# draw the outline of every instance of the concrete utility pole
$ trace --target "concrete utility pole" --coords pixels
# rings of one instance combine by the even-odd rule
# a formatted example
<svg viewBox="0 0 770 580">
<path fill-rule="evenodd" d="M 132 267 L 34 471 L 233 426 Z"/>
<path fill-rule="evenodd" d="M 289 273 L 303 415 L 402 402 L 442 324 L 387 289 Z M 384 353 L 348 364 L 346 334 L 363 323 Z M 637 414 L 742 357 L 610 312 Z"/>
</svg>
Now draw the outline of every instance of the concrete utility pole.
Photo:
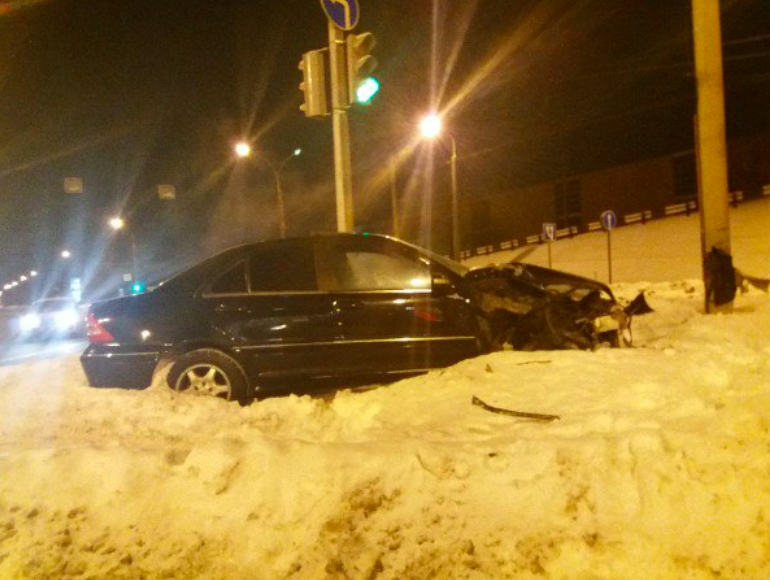
<svg viewBox="0 0 770 580">
<path fill-rule="evenodd" d="M 720 16 L 720 0 L 692 0 L 692 12 L 697 99 L 696 143 L 701 223 L 701 234 L 704 282 L 706 289 L 706 312 L 723 312 L 732 310 L 732 301 L 718 305 L 714 303 L 713 289 L 720 283 L 734 285 L 734 280 L 717 280 L 710 276 L 706 258 L 715 248 L 730 257 L 729 205 L 724 102 Z"/>
<path fill-rule="evenodd" d="M 348 115 L 347 111 L 348 101 L 348 90 L 346 56 L 345 32 L 335 26 L 330 19 L 328 23 L 333 127 L 336 194 L 337 229 L 340 232 L 352 232 L 354 228 L 354 218 L 352 188 L 352 171 Z"/>
</svg>

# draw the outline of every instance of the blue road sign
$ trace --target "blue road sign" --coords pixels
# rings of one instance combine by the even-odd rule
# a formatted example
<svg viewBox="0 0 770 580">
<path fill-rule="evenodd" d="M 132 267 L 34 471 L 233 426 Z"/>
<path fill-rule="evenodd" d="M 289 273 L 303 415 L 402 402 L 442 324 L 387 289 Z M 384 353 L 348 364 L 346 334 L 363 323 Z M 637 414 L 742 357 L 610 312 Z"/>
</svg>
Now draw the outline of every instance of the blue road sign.
<svg viewBox="0 0 770 580">
<path fill-rule="evenodd" d="M 321 4 L 324 11 L 330 20 L 339 28 L 345 31 L 350 31 L 357 25 L 359 18 L 359 9 L 358 0 L 321 0 Z"/>
<path fill-rule="evenodd" d="M 610 230 L 614 229 L 617 224 L 617 218 L 615 213 L 611 210 L 606 210 L 601 213 L 601 221 L 602 225 L 606 230 Z"/>
<path fill-rule="evenodd" d="M 555 241 L 556 223 L 543 223 L 543 236 L 546 240 L 551 241 Z"/>
</svg>

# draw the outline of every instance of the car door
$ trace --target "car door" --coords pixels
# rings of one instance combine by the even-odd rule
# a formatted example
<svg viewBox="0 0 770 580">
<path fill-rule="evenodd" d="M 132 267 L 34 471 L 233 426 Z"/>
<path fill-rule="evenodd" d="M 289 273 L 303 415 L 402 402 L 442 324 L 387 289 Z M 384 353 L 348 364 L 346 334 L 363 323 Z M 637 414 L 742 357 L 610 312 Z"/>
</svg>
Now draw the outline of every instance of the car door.
<svg viewBox="0 0 770 580">
<path fill-rule="evenodd" d="M 329 355 L 334 352 L 332 345 L 339 336 L 331 301 L 327 294 L 320 292 L 317 284 L 313 239 L 269 242 L 261 244 L 218 276 L 204 294 L 216 325 L 217 332 L 232 344 L 232 349 L 247 366 L 252 377 L 258 375 L 268 380 L 294 376 L 328 374 L 334 365 Z"/>
<path fill-rule="evenodd" d="M 355 370 L 393 372 L 421 370 L 447 365 L 476 353 L 475 318 L 464 300 L 452 291 L 436 293 L 433 288 L 433 279 L 445 277 L 441 268 L 410 247 L 384 237 L 374 236 L 341 236 L 324 239 L 319 249 L 318 267 L 321 287 L 333 297 L 337 323 L 342 335 L 340 350 L 344 349 L 346 364 Z"/>
</svg>

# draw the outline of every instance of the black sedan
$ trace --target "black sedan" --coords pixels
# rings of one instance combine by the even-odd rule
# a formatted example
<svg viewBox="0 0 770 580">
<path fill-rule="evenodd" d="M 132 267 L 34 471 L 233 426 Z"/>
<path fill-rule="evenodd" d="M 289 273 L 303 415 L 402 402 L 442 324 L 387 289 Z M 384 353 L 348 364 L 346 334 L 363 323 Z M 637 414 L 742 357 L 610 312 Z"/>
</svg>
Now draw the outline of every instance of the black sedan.
<svg viewBox="0 0 770 580">
<path fill-rule="evenodd" d="M 429 251 L 386 236 L 337 234 L 256 243 L 229 249 L 177 275 L 147 293 L 92 304 L 87 319 L 90 345 L 80 358 L 91 387 L 148 387 L 161 359 L 173 360 L 166 380 L 173 390 L 212 395 L 241 402 L 286 390 L 309 389 L 422 372 L 498 348 L 591 348 L 603 343 L 618 347 L 628 342 L 628 317 L 606 286 L 590 280 L 520 264 L 472 270 Z"/>
</svg>

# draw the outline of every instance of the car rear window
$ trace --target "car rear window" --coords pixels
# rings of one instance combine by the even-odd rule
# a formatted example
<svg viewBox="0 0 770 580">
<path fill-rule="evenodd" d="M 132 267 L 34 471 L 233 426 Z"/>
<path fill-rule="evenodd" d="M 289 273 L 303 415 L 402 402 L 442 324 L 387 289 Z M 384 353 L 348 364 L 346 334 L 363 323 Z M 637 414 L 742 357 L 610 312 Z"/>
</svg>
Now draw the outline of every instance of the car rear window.
<svg viewBox="0 0 770 580">
<path fill-rule="evenodd" d="M 312 245 L 303 245 L 277 244 L 258 249 L 249 256 L 249 279 L 251 292 L 293 292 L 314 291 L 318 289 L 313 251 Z"/>
</svg>

